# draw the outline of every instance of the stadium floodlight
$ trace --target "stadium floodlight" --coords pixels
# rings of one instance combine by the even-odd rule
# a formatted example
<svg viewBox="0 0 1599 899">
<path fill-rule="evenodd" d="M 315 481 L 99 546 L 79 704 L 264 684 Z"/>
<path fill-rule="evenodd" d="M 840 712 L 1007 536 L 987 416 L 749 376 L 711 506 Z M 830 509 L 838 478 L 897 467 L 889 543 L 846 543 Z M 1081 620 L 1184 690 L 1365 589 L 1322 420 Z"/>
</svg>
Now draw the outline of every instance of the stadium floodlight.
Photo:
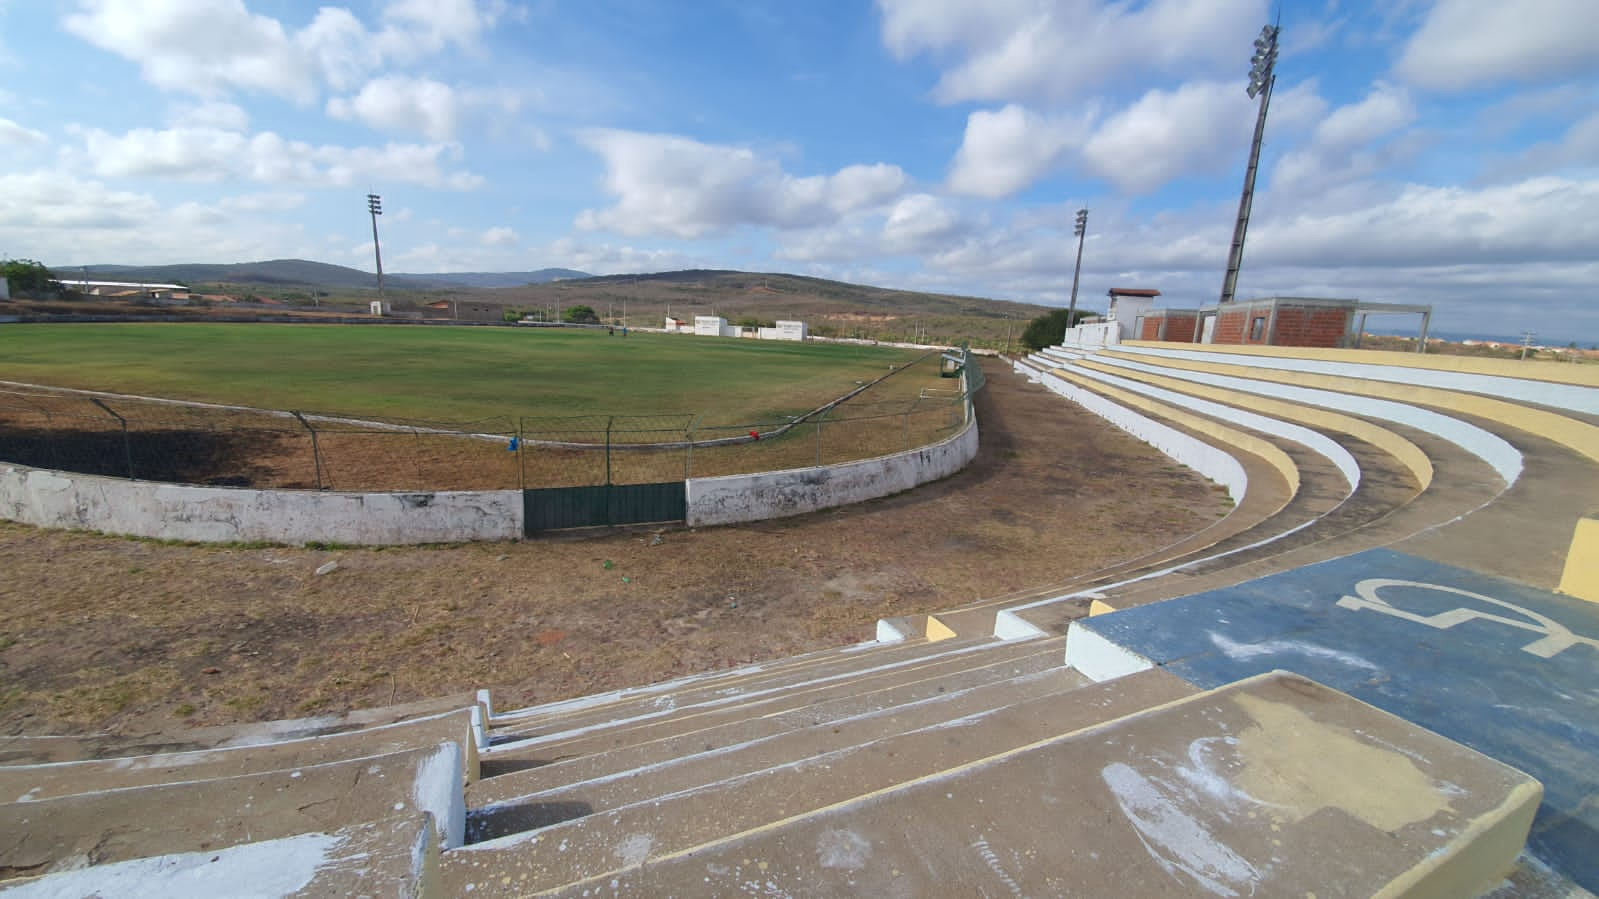
<svg viewBox="0 0 1599 899">
<path fill-rule="evenodd" d="M 379 294 L 380 307 L 385 314 L 389 311 L 384 290 L 378 230 L 376 219 L 382 213 L 381 196 L 370 192 L 367 196 L 369 212 L 371 216 L 376 266 L 377 287 Z"/>
<path fill-rule="evenodd" d="M 1068 314 L 1067 325 L 1068 331 L 1074 324 L 1076 303 L 1078 291 L 1084 237 L 1086 232 L 1088 210 L 1084 208 L 1076 211 L 1074 234 L 1078 239 L 1078 245 Z"/>
<path fill-rule="evenodd" d="M 1277 57 L 1280 25 L 1265 25 L 1254 43 L 1255 50 L 1249 75 L 1249 84 L 1245 93 L 1252 99 L 1259 98 L 1257 117 L 1228 263 L 1219 303 L 1231 303 L 1234 298 L 1254 189 L 1270 96 L 1274 80 L 1274 68 Z"/>
</svg>

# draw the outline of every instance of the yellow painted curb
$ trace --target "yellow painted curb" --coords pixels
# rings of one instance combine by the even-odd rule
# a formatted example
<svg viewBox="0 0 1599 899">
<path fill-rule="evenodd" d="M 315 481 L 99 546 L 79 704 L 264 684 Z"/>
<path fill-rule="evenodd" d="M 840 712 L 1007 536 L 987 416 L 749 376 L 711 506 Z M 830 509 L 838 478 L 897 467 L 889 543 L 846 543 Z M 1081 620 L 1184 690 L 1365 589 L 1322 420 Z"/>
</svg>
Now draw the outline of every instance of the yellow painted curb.
<svg viewBox="0 0 1599 899">
<path fill-rule="evenodd" d="M 1599 602 L 1599 519 L 1587 518 L 1578 520 L 1566 559 L 1563 574 L 1557 589 L 1561 593 L 1592 602 Z"/>
<path fill-rule="evenodd" d="M 1088 613 L 1089 618 L 1104 614 L 1117 611 L 1117 609 L 1104 601 L 1097 599 L 1091 601 Z"/>
<path fill-rule="evenodd" d="M 1599 387 L 1599 366 L 1549 361 L 1533 361 L 1419 354 L 1376 350 L 1201 344 L 1148 341 L 1123 341 L 1122 345 L 1145 348 L 1205 352 L 1221 357 L 1229 354 L 1273 358 L 1294 358 L 1321 361 L 1367 364 L 1516 378 L 1554 383 Z"/>
<path fill-rule="evenodd" d="M 937 642 L 958 636 L 956 632 L 945 624 L 935 616 L 928 615 L 925 633 L 928 642 Z"/>
<path fill-rule="evenodd" d="M 1199 362 L 1175 359 L 1161 359 L 1162 367 L 1219 374 L 1260 381 L 1321 389 L 1443 409 L 1489 420 L 1551 440 L 1594 462 L 1599 464 L 1599 427 L 1554 412 L 1466 392 L 1356 378 L 1259 368 L 1221 362 Z"/>
<path fill-rule="evenodd" d="M 1431 485 L 1435 472 L 1430 458 L 1413 442 L 1389 429 L 1360 418 L 1314 406 L 1308 406 L 1258 395 L 1105 364 L 1084 359 L 1079 365 L 1182 393 L 1198 396 L 1290 421 L 1347 434 L 1375 446 L 1394 458 L 1410 472 L 1423 492 Z M 1107 355 L 1125 358 L 1108 350 Z"/>
<path fill-rule="evenodd" d="M 1205 435 L 1223 443 L 1260 457 L 1280 473 L 1290 487 L 1289 496 L 1297 496 L 1301 486 L 1299 469 L 1290 457 L 1274 443 L 1254 435 L 1171 405 L 1061 369 L 1054 369 L 1052 373 L 1077 385 L 1112 399 L 1123 405 L 1141 409 Z"/>
</svg>

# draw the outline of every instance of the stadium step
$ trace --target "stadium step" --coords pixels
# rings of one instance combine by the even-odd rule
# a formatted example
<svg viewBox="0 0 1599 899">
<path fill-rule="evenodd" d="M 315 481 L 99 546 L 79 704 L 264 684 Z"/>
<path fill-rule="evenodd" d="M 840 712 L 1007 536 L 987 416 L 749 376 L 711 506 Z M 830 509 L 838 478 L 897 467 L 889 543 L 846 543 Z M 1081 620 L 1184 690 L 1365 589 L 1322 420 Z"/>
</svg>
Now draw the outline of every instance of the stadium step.
<svg viewBox="0 0 1599 899">
<path fill-rule="evenodd" d="M 549 809 L 575 810 L 590 814 L 764 770 L 982 714 L 999 707 L 1030 702 L 1086 686 L 1088 679 L 1059 665 L 1064 646 L 1051 647 L 1051 668 L 1010 675 L 1006 679 L 962 689 L 951 688 L 921 699 L 852 714 L 839 714 L 848 708 L 818 710 L 807 708 L 782 716 L 738 722 L 715 735 L 695 734 L 668 752 L 655 743 L 582 759 L 585 765 L 565 764 L 529 770 L 495 779 L 469 795 L 468 840 L 478 842 L 549 823 Z"/>
<path fill-rule="evenodd" d="M 478 738 L 474 724 L 481 718 L 475 708 L 461 709 L 353 731 L 268 743 L 141 756 L 42 764 L 0 766 L 0 797 L 27 797 L 29 801 L 172 782 L 206 780 L 318 766 L 347 759 L 380 756 L 412 749 L 432 748 L 450 741 L 460 748 L 465 784 L 478 779 Z"/>
<path fill-rule="evenodd" d="M 0 765 L 50 763 L 127 757 L 231 747 L 256 746 L 348 732 L 407 721 L 417 717 L 456 711 L 477 704 L 477 696 L 466 693 L 331 715 L 222 726 L 188 728 L 178 732 L 137 735 L 99 734 L 49 736 L 0 736 Z"/>
<path fill-rule="evenodd" d="M 552 895 L 575 896 L 602 886 L 606 896 L 705 895 L 1058 895 L 1111 896 L 1244 895 L 1474 896 L 1492 889 L 1515 867 L 1542 791 L 1537 782 L 1514 769 L 1297 675 L 1275 672 L 1072 733 L 1038 740 L 759 827 L 673 848 L 655 846 L 659 831 L 635 830 L 620 837 L 610 871 L 572 881 Z M 518 874 L 556 864 L 573 850 L 528 852 Z M 455 859 L 473 855 L 469 849 L 445 857 L 447 882 Z"/>
<path fill-rule="evenodd" d="M 859 644 L 813 658 L 808 664 L 767 669 L 752 665 L 734 675 L 703 680 L 684 680 L 671 689 L 643 691 L 619 696 L 592 706 L 544 707 L 526 715 L 517 713 L 491 718 L 490 745 L 534 738 L 548 739 L 555 734 L 579 735 L 600 727 L 635 726 L 679 715 L 691 709 L 715 710 L 762 698 L 775 698 L 792 691 L 819 689 L 859 675 L 889 675 L 952 661 L 958 666 L 966 656 L 983 651 L 988 641 L 972 639 L 932 645 L 920 640 L 891 644 Z"/>
<path fill-rule="evenodd" d="M 1192 686 L 1153 669 L 1111 684 L 1093 684 L 1015 704 L 1005 704 L 952 719 L 710 783 L 695 786 L 522 833 L 468 845 L 444 854 L 444 881 L 452 895 L 515 895 L 603 882 L 632 866 L 807 814 L 956 766 L 1191 695 Z M 582 791 L 573 791 L 563 803 L 582 804 Z"/>
<path fill-rule="evenodd" d="M 0 892 L 22 896 L 113 897 L 230 896 L 246 891 L 255 896 L 387 896 L 425 899 L 443 896 L 439 867 L 439 844 L 433 816 L 424 813 L 393 816 L 355 823 L 326 832 L 306 833 L 196 852 L 180 852 L 93 865 L 45 875 L 0 881 Z"/>
<path fill-rule="evenodd" d="M 973 657 L 971 667 L 935 677 L 920 678 L 875 689 L 840 688 L 832 699 L 824 698 L 793 708 L 754 715 L 740 714 L 728 720 L 679 733 L 592 752 L 551 756 L 540 747 L 520 747 L 514 744 L 490 752 L 485 764 L 488 769 L 507 772 L 470 785 L 467 792 L 468 809 L 477 809 L 566 785 L 671 763 L 704 754 L 718 754 L 808 728 L 825 727 L 839 722 L 865 720 L 940 703 L 944 699 L 1013 684 L 1019 679 L 1045 674 L 1047 683 L 1078 687 L 1088 681 L 1080 675 L 1061 667 L 1065 640 L 1057 638 L 1037 641 L 1026 655 L 1007 655 L 996 658 Z"/>
<path fill-rule="evenodd" d="M 751 689 L 731 688 L 723 693 L 664 702 L 644 714 L 622 716 L 612 720 L 595 722 L 585 717 L 575 722 L 555 722 L 539 734 L 525 734 L 519 741 L 492 746 L 495 760 L 507 759 L 513 751 L 523 759 L 549 759 L 578 756 L 697 731 L 756 715 L 769 716 L 843 696 L 867 695 L 882 689 L 919 682 L 936 685 L 941 679 L 963 671 L 1032 655 L 1033 647 L 1025 642 L 1007 645 L 988 639 L 950 642 L 950 651 L 925 650 L 923 655 L 887 664 L 864 665 L 858 656 L 837 667 L 816 670 L 805 680 L 784 679 L 777 683 L 759 681 Z"/>
<path fill-rule="evenodd" d="M 166 854 L 213 851 L 257 841 L 328 832 L 353 824 L 427 812 L 433 816 L 443 846 L 460 845 L 464 836 L 465 810 L 461 784 L 462 754 L 459 745 L 449 741 L 433 747 L 283 770 L 85 793 L 33 801 L 25 798 L 0 805 L 0 872 L 44 873 Z"/>
</svg>

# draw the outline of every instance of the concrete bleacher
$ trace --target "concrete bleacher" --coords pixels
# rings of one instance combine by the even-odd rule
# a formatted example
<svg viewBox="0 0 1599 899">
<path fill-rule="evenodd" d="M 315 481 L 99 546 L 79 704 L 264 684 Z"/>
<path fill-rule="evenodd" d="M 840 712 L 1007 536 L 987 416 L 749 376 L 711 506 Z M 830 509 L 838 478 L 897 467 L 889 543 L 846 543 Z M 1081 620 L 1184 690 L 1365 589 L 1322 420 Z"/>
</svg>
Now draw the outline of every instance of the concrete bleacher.
<svg viewBox="0 0 1599 899">
<path fill-rule="evenodd" d="M 183 739 L 17 738 L 0 742 L 0 893 L 20 895 L 904 895 L 1227 895 L 1558 896 L 1599 888 L 1592 847 L 1599 844 L 1599 605 L 1551 591 L 1587 580 L 1568 571 L 1578 523 L 1599 509 L 1599 380 L 1583 372 L 1431 361 L 1395 354 L 1258 352 L 1136 343 L 1094 352 L 1056 348 L 1014 362 L 1017 371 L 1125 428 L 1224 486 L 1236 505 L 1225 519 L 1164 549 L 1055 584 L 880 624 L 876 642 L 519 710 L 495 709 L 488 693 L 387 710 L 186 734 Z"/>
</svg>

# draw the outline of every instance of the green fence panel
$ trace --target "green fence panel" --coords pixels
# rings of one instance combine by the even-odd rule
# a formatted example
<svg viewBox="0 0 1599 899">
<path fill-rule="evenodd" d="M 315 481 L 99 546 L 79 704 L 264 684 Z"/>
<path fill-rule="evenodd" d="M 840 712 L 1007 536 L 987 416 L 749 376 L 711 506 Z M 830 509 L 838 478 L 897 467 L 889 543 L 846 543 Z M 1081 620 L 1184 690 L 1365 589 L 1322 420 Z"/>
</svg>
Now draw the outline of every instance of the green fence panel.
<svg viewBox="0 0 1599 899">
<path fill-rule="evenodd" d="M 529 535 L 546 530 L 642 523 L 681 521 L 686 519 L 686 484 L 683 480 L 665 483 L 524 489 L 524 532 Z"/>
</svg>

